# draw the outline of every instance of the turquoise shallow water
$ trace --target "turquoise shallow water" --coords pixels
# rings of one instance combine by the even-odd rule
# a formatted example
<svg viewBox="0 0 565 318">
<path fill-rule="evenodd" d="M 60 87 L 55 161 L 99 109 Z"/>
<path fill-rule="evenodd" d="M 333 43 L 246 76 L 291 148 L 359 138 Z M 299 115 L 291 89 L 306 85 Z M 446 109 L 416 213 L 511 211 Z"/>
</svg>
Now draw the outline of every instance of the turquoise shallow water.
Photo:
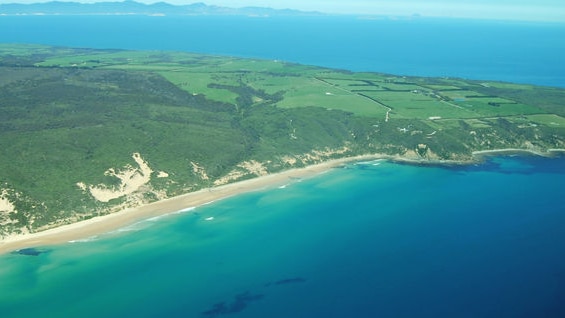
<svg viewBox="0 0 565 318">
<path fill-rule="evenodd" d="M 149 317 L 160 316 L 183 317 L 562 317 L 565 313 L 563 298 L 565 294 L 565 197 L 565 160 L 533 157 L 492 158 L 483 165 L 460 167 L 422 167 L 379 161 L 349 165 L 306 180 L 290 180 L 286 187 L 245 194 L 199 207 L 192 211 L 152 219 L 82 242 L 37 248 L 38 255 L 9 254 L 0 256 L 0 313 L 2 317 Z"/>
</svg>

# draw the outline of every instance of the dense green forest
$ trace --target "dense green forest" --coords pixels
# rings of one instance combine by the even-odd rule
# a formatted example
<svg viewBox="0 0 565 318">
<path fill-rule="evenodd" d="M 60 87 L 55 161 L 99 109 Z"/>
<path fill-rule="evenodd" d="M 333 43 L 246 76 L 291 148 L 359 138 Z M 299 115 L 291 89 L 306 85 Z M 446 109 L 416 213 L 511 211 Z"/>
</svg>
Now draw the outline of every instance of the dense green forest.
<svg viewBox="0 0 565 318">
<path fill-rule="evenodd" d="M 506 83 L 437 78 L 401 77 L 387 74 L 350 72 L 281 62 L 174 52 L 78 49 L 31 45 L 0 45 L 0 235 L 37 231 L 196 190 L 334 158 L 366 154 L 387 154 L 424 162 L 471 161 L 473 151 L 506 148 L 515 148 L 541 152 L 565 147 L 565 93 L 563 89 Z"/>
</svg>

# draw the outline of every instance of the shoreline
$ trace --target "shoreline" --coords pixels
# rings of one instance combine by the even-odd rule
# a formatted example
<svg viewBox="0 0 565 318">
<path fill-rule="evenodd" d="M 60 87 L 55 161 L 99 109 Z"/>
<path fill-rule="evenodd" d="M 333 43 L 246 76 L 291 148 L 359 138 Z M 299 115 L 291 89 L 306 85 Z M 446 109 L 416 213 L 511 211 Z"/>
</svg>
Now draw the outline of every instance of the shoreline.
<svg viewBox="0 0 565 318">
<path fill-rule="evenodd" d="M 294 180 L 312 177 L 347 163 L 358 161 L 383 159 L 401 163 L 425 165 L 463 165 L 477 163 L 482 156 L 516 153 L 527 153 L 535 155 L 549 157 L 554 152 L 558 153 L 565 152 L 565 149 L 551 149 L 543 153 L 529 150 L 509 148 L 503 149 L 478 151 L 472 152 L 472 157 L 468 160 L 432 160 L 403 157 L 399 155 L 373 154 L 363 155 L 334 159 L 300 168 L 294 168 L 287 170 L 211 188 L 207 188 L 135 207 L 125 209 L 121 211 L 70 224 L 63 225 L 36 233 L 15 235 L 0 240 L 0 255 L 26 248 L 55 245 L 83 239 L 110 232 L 149 218 L 161 216 L 194 208 L 236 195 L 270 188 L 286 184 Z"/>
<path fill-rule="evenodd" d="M 200 206 L 236 195 L 278 186 L 286 184 L 293 180 L 306 178 L 314 176 L 349 162 L 365 160 L 387 159 L 381 154 L 365 155 L 335 159 L 301 168 L 296 168 L 232 183 L 216 187 L 208 188 L 131 208 L 125 209 L 121 211 L 70 224 L 60 226 L 35 233 L 10 236 L 0 241 L 0 255 L 26 248 L 55 245 L 83 239 L 97 235 L 104 234 L 149 218 L 165 215 Z"/>
<path fill-rule="evenodd" d="M 565 153 L 565 149 L 548 149 L 543 152 L 534 150 L 515 148 L 502 148 L 504 149 L 485 150 L 477 151 L 473 151 L 472 154 L 475 157 L 494 155 L 513 154 L 518 154 L 523 153 L 530 154 L 543 157 L 552 157 L 559 153 Z"/>
</svg>

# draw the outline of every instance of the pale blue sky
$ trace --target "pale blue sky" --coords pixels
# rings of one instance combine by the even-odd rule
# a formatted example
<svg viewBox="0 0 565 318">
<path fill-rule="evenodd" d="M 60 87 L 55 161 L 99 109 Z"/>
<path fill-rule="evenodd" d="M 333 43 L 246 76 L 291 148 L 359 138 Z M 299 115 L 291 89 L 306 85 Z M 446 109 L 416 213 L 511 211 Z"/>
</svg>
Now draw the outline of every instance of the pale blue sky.
<svg viewBox="0 0 565 318">
<path fill-rule="evenodd" d="M 415 14 L 420 14 L 424 16 L 464 18 L 474 18 L 547 21 L 558 21 L 565 22 L 565 0 L 559 0 L 257 0 L 139 0 L 135 1 L 145 3 L 153 3 L 162 1 L 174 4 L 188 4 L 196 2 L 203 2 L 207 4 L 232 7 L 255 6 L 278 8 L 290 8 L 294 9 L 318 11 L 330 13 L 398 15 L 403 16 Z M 45 2 L 49 0 L 0 0 L 0 4 L 13 2 L 22 3 Z M 83 2 L 87 3 L 109 1 L 115 0 L 59 0 L 66 1 Z"/>
</svg>

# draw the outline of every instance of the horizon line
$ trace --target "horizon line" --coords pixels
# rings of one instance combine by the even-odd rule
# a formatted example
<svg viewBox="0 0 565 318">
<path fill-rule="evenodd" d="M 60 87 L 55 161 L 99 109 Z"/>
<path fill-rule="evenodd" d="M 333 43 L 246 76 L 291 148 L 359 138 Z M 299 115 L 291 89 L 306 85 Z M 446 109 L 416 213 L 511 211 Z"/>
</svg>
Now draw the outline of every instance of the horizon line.
<svg viewBox="0 0 565 318">
<path fill-rule="evenodd" d="M 503 21 L 516 22 L 525 22 L 552 23 L 565 24 L 565 17 L 553 16 L 549 17 L 529 16 L 516 16 L 508 15 L 504 16 L 488 15 L 476 15 L 470 14 L 466 15 L 456 14 L 437 14 L 420 12 L 416 10 L 413 12 L 388 12 L 385 10 L 382 12 L 337 12 L 318 10 L 307 10 L 299 8 L 278 8 L 267 6 L 250 5 L 242 6 L 234 6 L 210 4 L 204 1 L 195 1 L 184 4 L 171 3 L 170 0 L 157 1 L 151 0 L 49 0 L 40 0 L 32 1 L 16 0 L 12 2 L 0 4 L 0 6 L 11 5 L 34 5 L 56 3 L 69 3 L 81 5 L 89 5 L 109 3 L 133 3 L 148 6 L 152 6 L 158 4 L 166 4 L 175 7 L 180 7 L 189 6 L 197 4 L 203 4 L 209 7 L 236 9 L 234 10 L 254 8 L 281 11 L 290 10 L 302 13 L 331 16 L 356 16 L 359 18 L 376 19 L 380 18 L 397 19 L 415 19 L 424 18 L 462 20 Z M 15 15 L 20 14 L 8 14 L 0 12 L 0 16 Z M 35 13 L 24 13 L 21 15 L 32 15 Z M 92 15 L 100 15 L 104 13 L 94 13 Z M 43 12 L 37 12 L 38 16 Z M 52 13 L 47 15 L 53 15 L 56 13 Z M 71 16 L 77 14 L 67 14 Z"/>
</svg>

